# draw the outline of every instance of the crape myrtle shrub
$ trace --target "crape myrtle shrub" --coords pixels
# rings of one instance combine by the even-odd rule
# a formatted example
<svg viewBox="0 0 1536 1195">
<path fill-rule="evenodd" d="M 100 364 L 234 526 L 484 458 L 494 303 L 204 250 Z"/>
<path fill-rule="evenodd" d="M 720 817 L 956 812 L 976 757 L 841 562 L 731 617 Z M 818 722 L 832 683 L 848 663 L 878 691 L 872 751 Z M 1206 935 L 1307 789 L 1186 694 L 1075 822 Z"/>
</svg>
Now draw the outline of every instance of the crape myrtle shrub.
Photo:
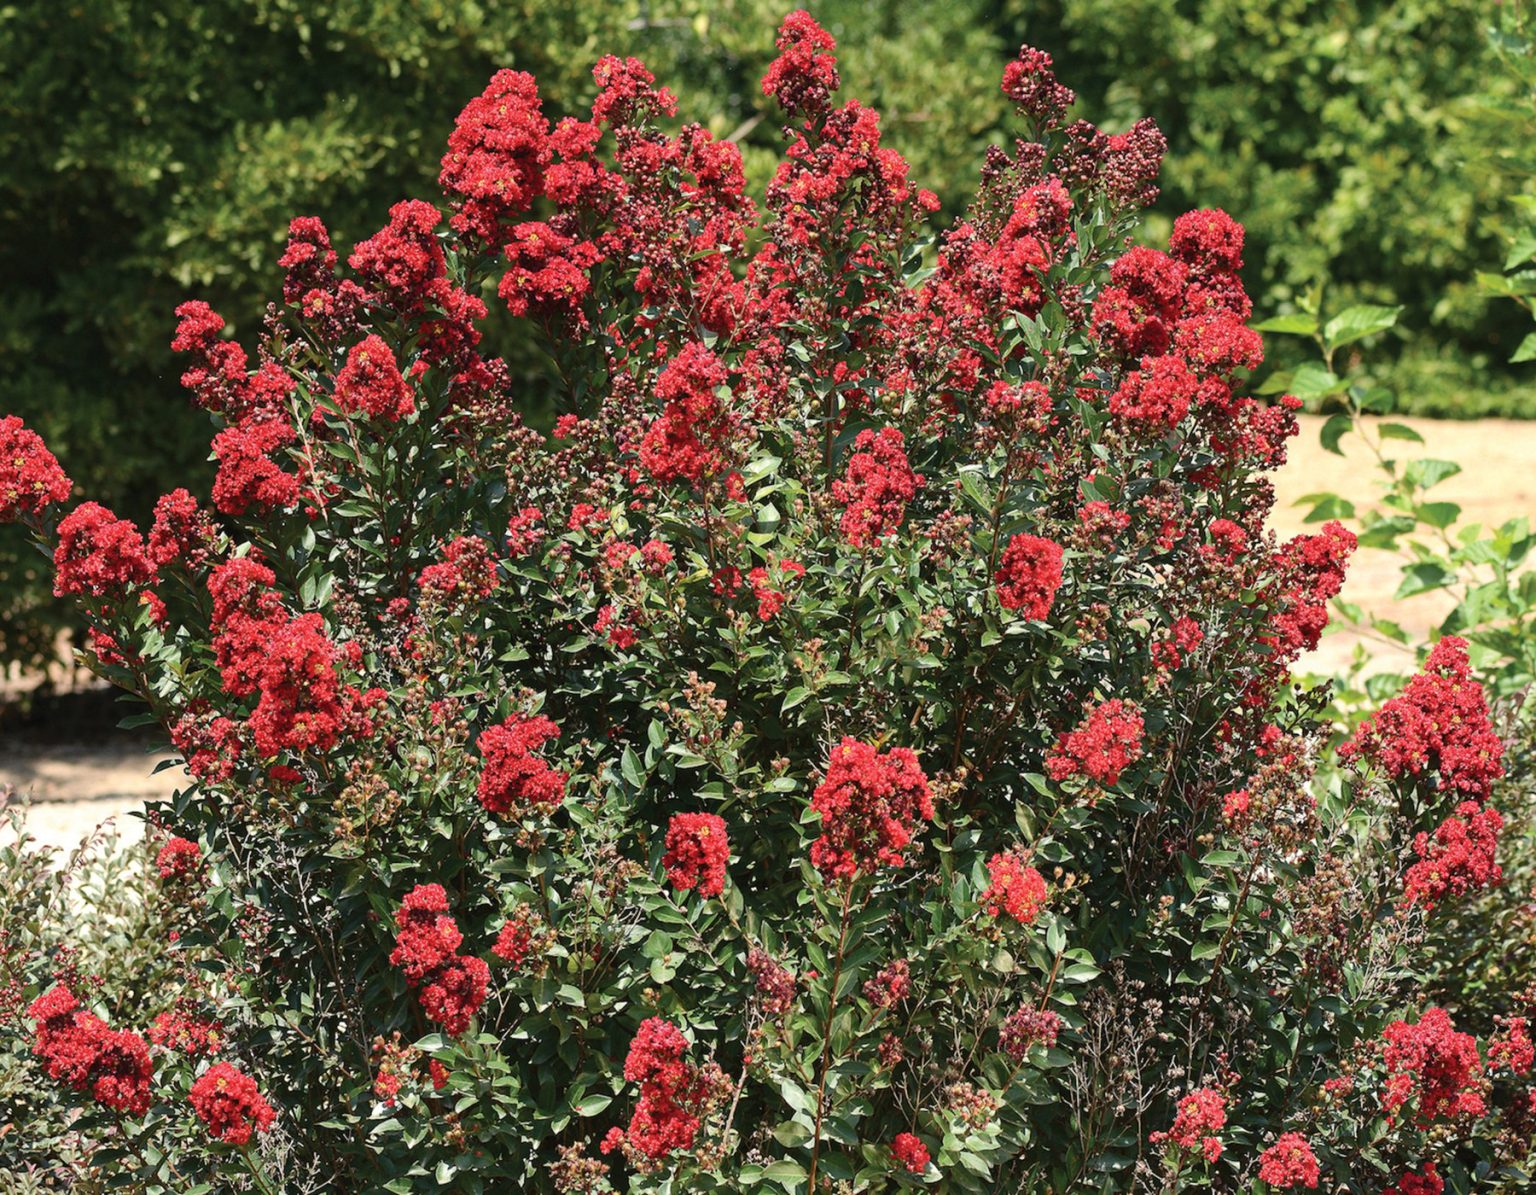
<svg viewBox="0 0 1536 1195">
<path fill-rule="evenodd" d="M 532 76 L 503 71 L 461 113 L 440 163 L 444 205 L 404 200 L 382 230 L 342 253 L 316 218 L 294 220 L 281 292 L 253 352 L 220 335 L 222 318 L 196 300 L 178 309 L 185 387 L 219 420 L 211 495 L 168 492 L 146 532 L 70 492 L 60 463 L 22 424 L 6 421 L 0 513 L 31 527 L 90 620 L 92 664 L 142 701 L 186 763 L 189 785 L 151 812 L 160 881 L 182 912 L 167 948 L 188 962 L 138 1022 L 91 1006 L 89 988 L 37 957 L 11 962 L 6 1012 L 45 1081 L 73 1093 L 96 1172 L 166 1190 L 199 1180 L 277 1189 L 781 1190 L 1330 1189 L 1424 1191 L 1521 1180 L 1532 1112 L 1531 1047 L 1523 1014 L 1462 1022 L 1423 995 L 1424 942 L 1436 916 L 1499 881 L 1501 744 L 1455 637 L 1342 750 L 1340 779 L 1315 785 L 1328 697 L 1294 689 L 1288 669 L 1319 637 L 1355 541 L 1340 525 L 1279 544 L 1263 527 L 1296 405 L 1243 396 L 1262 351 L 1239 279 L 1243 231 L 1220 210 L 1180 217 L 1166 251 L 1126 245 L 1154 189 L 1164 141 L 1148 121 L 1114 137 L 1063 116 L 1072 98 L 1043 53 L 1026 47 L 1002 77 L 1025 136 L 987 155 L 974 202 L 944 229 L 867 107 L 839 100 L 833 41 L 807 14 L 786 18 L 763 87 L 783 111 L 785 153 L 760 205 L 746 198 L 736 148 L 674 121 L 676 102 L 637 60 L 602 59 L 591 119 L 546 120 Z M 530 431 L 487 329 L 495 306 L 539 332 L 551 360 L 552 435 Z"/>
</svg>

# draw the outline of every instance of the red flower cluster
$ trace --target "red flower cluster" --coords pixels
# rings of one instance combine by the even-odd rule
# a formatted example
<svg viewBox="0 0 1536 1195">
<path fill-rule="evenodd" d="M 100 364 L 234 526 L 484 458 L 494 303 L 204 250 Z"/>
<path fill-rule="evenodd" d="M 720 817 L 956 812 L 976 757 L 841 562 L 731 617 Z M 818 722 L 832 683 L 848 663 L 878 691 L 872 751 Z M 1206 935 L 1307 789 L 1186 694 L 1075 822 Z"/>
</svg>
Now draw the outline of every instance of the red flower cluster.
<svg viewBox="0 0 1536 1195">
<path fill-rule="evenodd" d="M 1490 1069 L 1503 1069 L 1520 1076 L 1529 1074 L 1536 1059 L 1536 1046 L 1529 1035 L 1529 1026 L 1526 1017 L 1514 1016 L 1502 1021 L 1503 1032 L 1489 1041 L 1487 1051 L 1487 1064 Z"/>
<path fill-rule="evenodd" d="M 781 1016 L 793 1006 L 796 994 L 796 983 L 793 974 L 782 966 L 764 950 L 754 946 L 749 951 L 746 962 L 747 969 L 753 980 L 756 993 L 764 1011 L 770 1016 Z"/>
<path fill-rule="evenodd" d="M 47 506 L 66 501 L 73 486 L 55 458 L 38 435 L 25 427 L 21 419 L 15 416 L 4 416 L 0 421 L 0 524 L 13 523 L 25 517 L 37 517 Z"/>
<path fill-rule="evenodd" d="M 640 463 L 661 484 L 684 480 L 695 485 L 725 469 L 727 461 L 726 451 L 734 426 L 716 391 L 728 382 L 728 372 L 716 356 L 700 342 L 690 342 L 662 371 L 656 382 L 656 395 L 664 404 L 664 410 L 646 432 L 639 449 Z"/>
<path fill-rule="evenodd" d="M 1383 1032 L 1382 1061 L 1387 1073 L 1382 1092 L 1382 1106 L 1390 1117 L 1411 1100 L 1416 1100 L 1418 1122 L 1425 1126 L 1435 1121 L 1481 1117 L 1487 1110 L 1482 1090 L 1483 1066 L 1474 1037 L 1456 1030 L 1450 1017 L 1442 1008 L 1427 1008 L 1415 1025 L 1398 1019 Z"/>
<path fill-rule="evenodd" d="M 563 234 L 545 223 L 527 222 L 515 226 L 504 251 L 509 264 L 498 285 L 498 293 L 513 315 L 567 318 L 585 326 L 580 304 L 590 289 L 589 270 L 602 259 L 602 253 L 590 242 Z"/>
<path fill-rule="evenodd" d="M 236 1146 L 248 1145 L 253 1133 L 266 1132 L 276 1120 L 276 1112 L 261 1094 L 255 1080 L 227 1062 L 217 1062 L 194 1082 L 189 1093 L 189 1101 L 196 1115 L 214 1139 Z"/>
<path fill-rule="evenodd" d="M 292 382 L 275 362 L 267 362 L 253 375 L 248 374 L 247 354 L 237 343 L 220 338 L 225 321 L 203 301 L 190 301 L 177 306 L 178 325 L 170 346 L 174 352 L 189 354 L 195 363 L 182 375 L 181 384 L 192 392 L 197 403 L 211 412 L 220 413 L 236 423 L 276 413 L 292 391 Z"/>
<path fill-rule="evenodd" d="M 286 751 L 329 751 L 343 733 L 366 734 L 373 730 L 366 711 L 384 697 L 380 689 L 363 693 L 341 684 L 337 670 L 340 652 L 326 635 L 319 613 L 290 618 L 272 587 L 274 579 L 271 569 L 245 556 L 224 562 L 211 572 L 206 586 L 214 598 L 214 649 L 226 693 L 239 698 L 258 694 L 257 706 L 250 716 L 250 730 L 258 752 L 268 757 Z"/>
<path fill-rule="evenodd" d="M 152 1066 L 147 1043 L 134 1032 L 110 1029 L 103 1020 L 82 1007 L 68 987 L 58 984 L 39 997 L 28 1007 L 28 1015 L 37 1023 L 32 1053 L 44 1061 L 49 1077 L 74 1090 L 89 1093 L 101 1106 L 136 1117 L 143 1116 L 149 1107 Z"/>
<path fill-rule="evenodd" d="M 1130 373 L 1109 398 L 1110 412 L 1124 422 L 1158 433 L 1168 430 L 1181 422 L 1189 411 L 1199 389 L 1199 380 L 1179 356 L 1143 357 L 1140 372 Z"/>
<path fill-rule="evenodd" d="M 1096 705 L 1077 728 L 1064 734 L 1045 760 L 1046 772 L 1058 782 L 1080 774 L 1108 788 L 1115 785 L 1125 767 L 1140 757 L 1142 751 L 1143 721 L 1139 712 L 1124 700 L 1113 698 Z"/>
<path fill-rule="evenodd" d="M 545 923 L 542 917 L 527 904 L 520 904 L 504 923 L 492 948 L 492 954 L 519 972 L 532 955 L 535 960 L 534 971 L 542 969 L 542 958 L 555 939 L 555 934 Z"/>
<path fill-rule="evenodd" d="M 1022 1062 L 1036 1045 L 1049 1049 L 1056 1044 L 1061 1025 L 1061 1018 L 1056 1012 L 1027 1005 L 1018 1009 L 1005 1018 L 999 1030 L 999 1048 L 1014 1062 Z"/>
<path fill-rule="evenodd" d="M 410 386 L 402 376 L 393 353 L 381 337 L 372 333 L 350 350 L 345 364 L 336 377 L 334 400 L 339 411 L 394 423 L 408 416 L 414 409 L 414 397 Z"/>
<path fill-rule="evenodd" d="M 223 1043 L 224 1029 L 218 1022 L 188 1015 L 174 1010 L 159 1013 L 148 1030 L 149 1041 L 157 1046 L 194 1057 L 218 1053 Z"/>
<path fill-rule="evenodd" d="M 758 618 L 767 623 L 776 617 L 788 600 L 788 594 L 783 590 L 773 588 L 770 569 L 759 566 L 749 571 L 746 578 L 758 603 Z M 806 570 L 804 565 L 792 560 L 780 560 L 774 566 L 779 575 L 780 583 L 785 585 L 792 578 L 798 578 L 804 575 Z"/>
<path fill-rule="evenodd" d="M 1040 872 L 1026 863 L 1019 853 L 1012 851 L 996 853 L 988 860 L 987 867 L 991 882 L 981 895 L 981 902 L 988 915 L 997 918 L 1005 914 L 1024 925 L 1030 925 L 1036 920 L 1047 897 L 1046 883 Z"/>
<path fill-rule="evenodd" d="M 514 559 L 521 559 L 531 555 L 542 541 L 545 534 L 542 526 L 543 514 L 535 508 L 529 507 L 520 510 L 510 518 L 506 537 L 509 555 Z"/>
<path fill-rule="evenodd" d="M 1219 1160 L 1223 1148 L 1217 1135 L 1226 1123 L 1226 1103 L 1223 1094 L 1215 1089 L 1201 1087 L 1191 1091 L 1178 1102 L 1174 1123 L 1168 1131 L 1151 1133 L 1148 1139 L 1155 1145 L 1167 1143 L 1182 1149 L 1192 1150 L 1199 1149 L 1209 1163 Z"/>
<path fill-rule="evenodd" d="M 873 977 L 864 984 L 862 989 L 865 999 L 879 1008 L 891 1008 L 906 998 L 911 992 L 911 965 L 906 959 L 897 959 L 884 967 Z"/>
<path fill-rule="evenodd" d="M 254 417 L 224 429 L 214 437 L 211 448 L 219 464 L 212 491 L 213 506 L 223 514 L 238 516 L 253 511 L 261 513 L 292 507 L 297 503 L 300 492 L 299 476 L 284 471 L 272 458 L 272 454 L 296 441 L 295 433 L 286 419 L 275 417 Z"/>
<path fill-rule="evenodd" d="M 1438 774 L 1440 788 L 1464 800 L 1487 801 L 1494 782 L 1505 773 L 1502 766 L 1503 744 L 1492 727 L 1483 690 L 1471 673 L 1466 640 L 1447 635 L 1433 648 L 1422 670 L 1411 680 L 1401 695 L 1386 702 L 1376 714 L 1362 723 L 1352 741 L 1340 749 L 1342 758 L 1360 757 L 1369 760 L 1395 778 L 1418 777 L 1429 771 Z"/>
<path fill-rule="evenodd" d="M 1271 648 L 1274 668 L 1281 671 L 1305 652 L 1315 650 L 1328 620 L 1327 604 L 1338 596 L 1343 584 L 1346 566 L 1357 545 L 1356 536 L 1334 520 L 1324 524 L 1319 534 L 1295 537 L 1284 544 L 1276 554 L 1275 565 L 1280 591 L 1278 612 L 1273 615 L 1268 632 L 1261 641 Z"/>
<path fill-rule="evenodd" d="M 440 884 L 422 884 L 406 895 L 396 915 L 398 935 L 389 961 L 403 970 L 409 985 L 418 989 L 418 999 L 425 1014 L 451 1036 L 462 1034 L 486 997 L 490 969 L 482 959 L 455 953 L 464 939 L 449 911 L 446 894 Z"/>
<path fill-rule="evenodd" d="M 642 1023 L 629 1049 L 624 1068 L 625 1079 L 640 1085 L 640 1095 L 627 1130 L 612 1129 L 602 1145 L 604 1154 L 623 1144 L 649 1159 L 658 1160 L 675 1151 L 690 1149 L 700 1126 L 699 1112 L 708 1095 L 708 1088 L 697 1068 L 687 1061 L 688 1042 L 680 1030 L 665 1020 L 653 1017 Z"/>
<path fill-rule="evenodd" d="M 267 627 L 264 637 L 247 641 L 245 651 L 259 653 L 261 662 L 255 685 L 260 695 L 249 721 L 256 750 L 268 758 L 286 750 L 298 753 L 330 750 L 352 721 L 357 704 L 377 700 L 378 694 L 360 695 L 354 690 L 344 690 L 337 675 L 338 650 L 324 632 L 321 615 L 312 612 Z M 250 635 L 258 626 L 248 621 L 242 624 L 243 634 Z"/>
<path fill-rule="evenodd" d="M 923 483 L 923 477 L 913 472 L 906 456 L 903 435 L 898 429 L 887 427 L 878 432 L 865 428 L 855 439 L 844 477 L 832 484 L 832 496 L 846 508 L 840 522 L 843 537 L 855 547 L 869 547 L 901 526 L 907 506 Z"/>
<path fill-rule="evenodd" d="M 456 231 L 494 245 L 502 241 L 501 222 L 528 209 L 544 190 L 543 171 L 548 162 L 549 124 L 544 117 L 535 79 L 526 72 L 498 71 L 482 94 L 465 107 L 455 122 L 442 163 L 439 182 L 455 200 L 456 211 L 450 222 Z"/>
<path fill-rule="evenodd" d="M 668 880 L 676 890 L 685 891 L 696 888 L 700 896 L 708 898 L 720 895 L 724 887 L 730 850 L 725 822 L 720 816 L 703 813 L 683 813 L 671 816 L 665 838 L 666 852 L 661 863 L 668 873 Z"/>
<path fill-rule="evenodd" d="M 1421 1173 L 1406 1171 L 1395 1185 L 1384 1190 L 1381 1195 L 1443 1195 L 1444 1187 L 1444 1180 L 1439 1176 L 1434 1161 L 1424 1163 Z"/>
<path fill-rule="evenodd" d="M 452 606 L 489 597 L 498 585 L 497 566 L 489 544 L 476 536 L 462 536 L 445 545 L 437 562 L 423 569 L 418 580 L 423 594 L 435 595 L 445 605 Z"/>
<path fill-rule="evenodd" d="M 483 731 L 476 742 L 485 761 L 477 788 L 477 797 L 486 809 L 495 814 L 520 819 L 534 812 L 550 812 L 562 802 L 565 792 L 565 777 L 535 752 L 544 744 L 560 736 L 558 727 L 549 718 L 514 715 L 504 722 Z"/>
<path fill-rule="evenodd" d="M 201 865 L 201 852 L 197 843 L 181 837 L 172 837 L 162 846 L 157 854 L 156 863 L 161 880 L 168 880 L 195 874 Z"/>
<path fill-rule="evenodd" d="M 1405 874 L 1405 903 L 1430 911 L 1446 899 L 1458 897 L 1479 889 L 1495 886 L 1502 880 L 1502 869 L 1495 857 L 1504 822 L 1497 810 L 1468 801 L 1459 805 L 1453 815 L 1446 818 L 1432 835 L 1422 832 L 1415 836 L 1413 846 L 1418 859 Z"/>
<path fill-rule="evenodd" d="M 1014 102 L 1021 114 L 1032 117 L 1046 127 L 1054 126 L 1075 100 L 1075 93 L 1060 83 L 1054 73 L 1052 56 L 1047 53 L 1029 46 L 1022 46 L 1016 59 L 1005 66 L 1001 87 L 1004 94 Z"/>
<path fill-rule="evenodd" d="M 1051 540 L 1022 533 L 1010 539 L 994 576 L 999 602 L 1003 609 L 1020 612 L 1024 618 L 1039 620 L 1047 618 L 1062 581 L 1062 548 Z"/>
<path fill-rule="evenodd" d="M 1261 1154 L 1260 1161 L 1259 1178 L 1270 1186 L 1283 1190 L 1299 1187 L 1316 1188 L 1320 1177 L 1320 1167 L 1307 1140 L 1296 1132 L 1286 1132 Z"/>
<path fill-rule="evenodd" d="M 776 46 L 781 53 L 768 67 L 761 82 L 762 94 L 775 99 L 790 116 L 809 116 L 825 112 L 829 105 L 831 94 L 841 86 L 835 58 L 835 40 L 805 10 L 796 10 L 784 18 L 777 35 Z"/>
<path fill-rule="evenodd" d="M 811 848 L 812 863 L 826 878 L 851 879 L 884 865 L 899 866 L 920 822 L 934 819 L 931 791 L 914 752 L 900 747 L 881 753 L 873 746 L 846 736 L 832 752 L 825 780 L 813 792 L 812 807 L 821 817 L 823 831 Z"/>
<path fill-rule="evenodd" d="M 201 569 L 210 557 L 217 542 L 218 533 L 211 519 L 187 490 L 178 488 L 163 496 L 157 501 L 148 541 L 148 555 L 155 566 L 160 569 L 176 562 L 189 571 Z"/>
<path fill-rule="evenodd" d="M 904 1132 L 897 1135 L 890 1146 L 893 1159 L 911 1173 L 921 1173 L 926 1170 L 930 1163 L 930 1155 L 925 1145 L 912 1133 Z"/>
<path fill-rule="evenodd" d="M 441 215 L 432 204 L 418 200 L 405 200 L 390 208 L 388 225 L 372 237 L 357 244 L 349 258 L 349 265 L 370 284 L 379 296 L 402 312 L 414 312 L 422 307 L 432 283 L 446 272 L 444 254 L 435 232 Z M 369 342 L 379 339 L 370 335 Z"/>
<path fill-rule="evenodd" d="M 58 526 L 58 543 L 54 553 L 55 580 L 54 591 L 57 596 L 80 594 L 96 597 L 118 597 L 130 586 L 147 584 L 155 577 L 155 568 L 149 558 L 143 538 L 132 521 L 117 518 L 111 511 L 95 502 L 84 502 L 64 518 Z"/>
</svg>

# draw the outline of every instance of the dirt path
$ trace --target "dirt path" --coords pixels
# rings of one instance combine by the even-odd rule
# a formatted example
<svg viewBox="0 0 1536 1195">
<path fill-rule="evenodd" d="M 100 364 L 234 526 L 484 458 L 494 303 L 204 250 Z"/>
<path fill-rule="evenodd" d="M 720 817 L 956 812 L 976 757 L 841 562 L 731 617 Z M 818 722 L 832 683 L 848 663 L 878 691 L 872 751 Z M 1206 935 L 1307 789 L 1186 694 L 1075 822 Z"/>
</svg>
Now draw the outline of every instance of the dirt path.
<svg viewBox="0 0 1536 1195">
<path fill-rule="evenodd" d="M 29 818 L 30 833 L 46 843 L 68 848 L 109 816 L 130 836 L 141 832 L 137 820 L 124 816 L 150 796 L 170 794 L 177 772 L 152 773 L 157 759 L 134 747 L 67 746 L 29 747 L 0 743 L 0 788 L 8 783 L 37 802 Z M 1424 445 L 1393 442 L 1401 457 L 1429 456 L 1459 462 L 1464 471 L 1436 488 L 1435 498 L 1460 503 L 1464 522 L 1495 524 L 1519 514 L 1536 515 L 1536 423 L 1499 420 L 1456 422 L 1403 419 L 1426 439 Z M 1379 495 L 1378 475 L 1357 440 L 1345 439 L 1345 458 L 1324 452 L 1317 441 L 1321 420 L 1306 416 L 1288 463 L 1277 478 L 1278 504 L 1272 525 L 1286 535 L 1309 529 L 1302 523 L 1309 507 L 1294 505 L 1299 497 L 1319 491 L 1333 491 L 1351 500 L 1363 512 Z M 1425 596 L 1398 604 L 1391 598 L 1400 580 L 1397 561 L 1387 553 L 1368 551 L 1356 555 L 1342 597 L 1401 624 L 1417 640 L 1443 618 L 1447 606 Z M 1327 635 L 1318 652 L 1303 663 L 1312 671 L 1327 674 L 1345 667 L 1358 640 L 1350 634 Z"/>
</svg>

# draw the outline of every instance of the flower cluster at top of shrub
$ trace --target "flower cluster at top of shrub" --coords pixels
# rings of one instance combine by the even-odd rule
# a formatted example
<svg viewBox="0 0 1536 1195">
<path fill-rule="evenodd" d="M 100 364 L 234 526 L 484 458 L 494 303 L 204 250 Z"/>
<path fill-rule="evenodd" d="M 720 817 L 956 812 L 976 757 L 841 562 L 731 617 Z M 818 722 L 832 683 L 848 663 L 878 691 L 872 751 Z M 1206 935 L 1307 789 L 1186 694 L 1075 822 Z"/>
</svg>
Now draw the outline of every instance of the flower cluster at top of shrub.
<svg viewBox="0 0 1536 1195">
<path fill-rule="evenodd" d="M 1002 75 L 1026 136 L 987 153 L 970 209 L 943 229 L 869 107 L 842 101 L 832 36 L 799 12 L 785 20 L 762 91 L 784 111 L 785 153 L 760 206 L 744 193 L 740 153 L 698 125 L 675 126 L 676 99 L 637 60 L 602 59 L 590 114 L 546 115 L 533 77 L 504 70 L 459 114 L 440 165 L 444 205 L 408 199 L 343 260 L 320 219 L 295 219 L 254 359 L 204 302 L 177 309 L 183 385 L 216 422 L 210 503 L 174 489 L 146 534 L 93 502 L 59 515 L 70 486 L 49 450 L 13 419 L 0 425 L 0 517 L 31 525 L 90 619 L 94 666 L 141 699 L 185 762 L 190 782 L 155 813 L 170 834 L 157 864 L 217 1020 L 176 1010 L 155 1039 L 166 1065 L 55 990 L 33 1005 L 37 1052 L 52 1078 L 134 1118 L 182 1090 L 213 1143 L 178 1165 L 271 1167 L 274 1182 L 322 1170 L 339 1191 L 464 1182 L 463 1189 L 876 1191 L 920 1181 L 953 1190 L 1072 1190 L 1089 1174 L 1120 1185 L 1439 1190 L 1442 1174 L 1513 1173 L 1535 1112 L 1525 1015 L 1469 1033 L 1415 991 L 1418 952 L 1435 908 L 1498 881 L 1500 743 L 1460 640 L 1443 639 L 1421 674 L 1350 741 L 1338 791 L 1312 784 L 1330 728 L 1289 670 L 1320 639 L 1355 541 L 1339 524 L 1279 543 L 1265 525 L 1298 403 L 1244 393 L 1263 352 L 1240 277 L 1243 229 L 1220 210 L 1180 216 L 1165 250 L 1128 242 L 1155 189 L 1164 140 L 1148 121 L 1113 135 L 1079 120 L 1047 54 L 1027 47 Z M 552 428 L 530 427 L 494 343 L 506 318 L 532 322 L 548 350 Z M 243 1062 L 208 1065 L 200 1040 Z"/>
</svg>

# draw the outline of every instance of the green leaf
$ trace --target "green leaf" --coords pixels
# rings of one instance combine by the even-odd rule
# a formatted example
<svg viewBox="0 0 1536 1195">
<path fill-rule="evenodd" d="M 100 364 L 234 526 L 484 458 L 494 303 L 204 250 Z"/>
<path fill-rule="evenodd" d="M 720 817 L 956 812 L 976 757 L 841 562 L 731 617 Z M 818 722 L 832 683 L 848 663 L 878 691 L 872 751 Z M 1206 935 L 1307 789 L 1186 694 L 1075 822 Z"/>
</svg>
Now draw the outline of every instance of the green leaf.
<svg viewBox="0 0 1536 1195">
<path fill-rule="evenodd" d="M 1303 313 L 1293 313 L 1274 317 L 1252 325 L 1254 331 L 1285 334 L 1312 335 L 1317 331 L 1317 321 L 1314 315 Z"/>
<path fill-rule="evenodd" d="M 1402 306 L 1392 306 L 1358 305 L 1346 309 L 1327 322 L 1323 329 L 1323 339 L 1329 349 L 1335 349 L 1395 326 Z"/>
<path fill-rule="evenodd" d="M 1347 385 L 1337 375 L 1320 364 L 1309 362 L 1297 368 L 1290 377 L 1289 388 L 1294 395 L 1304 400 L 1318 400 L 1342 392 Z"/>
<path fill-rule="evenodd" d="M 1422 436 L 1412 428 L 1404 424 L 1389 422 L 1378 425 L 1377 430 L 1382 439 L 1392 439 L 1408 441 L 1423 444 L 1424 440 Z"/>
<path fill-rule="evenodd" d="M 602 1093 L 594 1093 L 587 1096 L 576 1105 L 577 1114 L 584 1117 L 594 1116 L 605 1110 L 612 1102 L 614 1096 Z"/>
<path fill-rule="evenodd" d="M 1320 444 L 1327 451 L 1340 456 L 1345 455 L 1339 446 L 1344 435 L 1353 430 L 1354 422 L 1349 414 L 1340 412 L 1333 415 L 1325 422 L 1320 432 Z"/>
<path fill-rule="evenodd" d="M 1536 230 L 1528 229 L 1517 235 L 1505 259 L 1504 268 L 1507 271 L 1513 270 L 1536 257 Z"/>
<path fill-rule="evenodd" d="M 1440 565 L 1430 562 L 1422 562 L 1406 566 L 1403 570 L 1404 578 L 1394 596 L 1399 599 L 1445 587 L 1454 580 L 1454 575 Z"/>
<path fill-rule="evenodd" d="M 1419 519 L 1439 529 L 1446 529 L 1459 518 L 1462 508 L 1454 502 L 1432 502 L 1415 506 L 1415 513 Z"/>
<path fill-rule="evenodd" d="M 1448 478 L 1459 474 L 1462 470 L 1461 466 L 1455 462 L 1424 458 L 1408 462 L 1404 469 L 1404 479 L 1411 485 L 1424 490 L 1428 490 Z"/>
<path fill-rule="evenodd" d="M 1190 954 L 1191 960 L 1199 960 L 1216 955 L 1220 947 L 1219 942 L 1215 940 L 1207 940 L 1196 943 L 1192 948 Z"/>
<path fill-rule="evenodd" d="M 1510 363 L 1521 363 L 1536 359 L 1536 331 L 1526 335 L 1510 358 Z"/>
</svg>

